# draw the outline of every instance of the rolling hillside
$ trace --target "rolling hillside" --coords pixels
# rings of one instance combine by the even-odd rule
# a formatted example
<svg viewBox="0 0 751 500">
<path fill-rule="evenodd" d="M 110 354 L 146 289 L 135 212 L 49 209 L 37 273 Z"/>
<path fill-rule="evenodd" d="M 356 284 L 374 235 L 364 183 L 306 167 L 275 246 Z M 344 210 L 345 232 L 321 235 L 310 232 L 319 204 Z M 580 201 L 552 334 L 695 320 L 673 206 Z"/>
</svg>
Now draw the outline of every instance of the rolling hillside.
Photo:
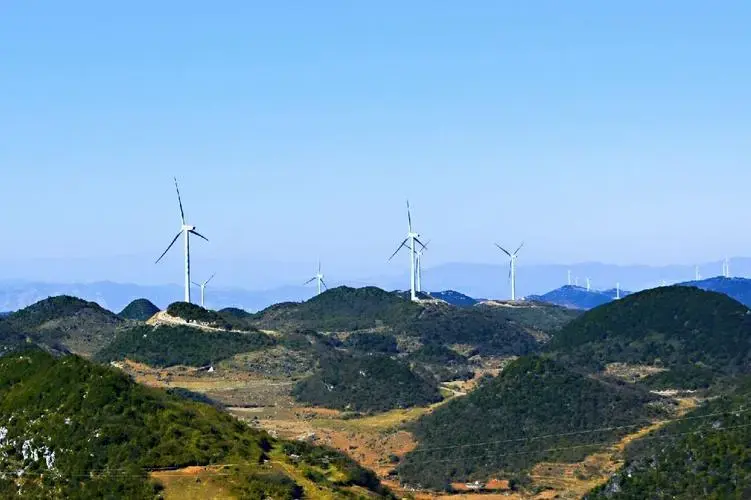
<svg viewBox="0 0 751 500">
<path fill-rule="evenodd" d="M 542 460 L 575 461 L 597 449 L 601 445 L 628 432 L 623 428 L 594 433 L 576 431 L 597 428 L 627 426 L 661 413 L 648 404 L 659 398 L 637 388 L 610 385 L 573 372 L 550 360 L 537 357 L 524 357 L 512 363 L 497 377 L 486 382 L 467 396 L 454 399 L 419 420 L 411 429 L 418 441 L 418 447 L 407 455 L 398 469 L 400 479 L 407 484 L 445 490 L 450 482 L 477 480 L 484 481 L 497 474 L 510 478 Z"/>
<path fill-rule="evenodd" d="M 133 301 L 124 308 L 119 314 L 120 317 L 126 319 L 140 321 L 145 321 L 152 317 L 155 314 L 161 310 L 159 308 L 147 299 L 141 298 Z"/>
<path fill-rule="evenodd" d="M 623 468 L 605 484 L 588 495 L 586 499 L 640 500 L 648 498 L 711 498 L 715 499 L 736 498 L 751 498 L 751 411 L 751 380 L 747 379 L 746 383 L 734 392 L 710 401 L 679 420 L 632 443 L 626 450 L 626 462 Z"/>
<path fill-rule="evenodd" d="M 117 328 L 124 324 L 124 320 L 113 313 L 102 308 L 95 303 L 68 296 L 59 296 L 46 299 L 14 313 L 0 320 L 0 335 L 28 338 L 31 342 L 50 347 L 63 352 L 68 351 L 83 355 L 90 356 L 111 341 Z"/>
<path fill-rule="evenodd" d="M 0 442 L 2 446 L 0 494 L 3 498 L 112 498 L 152 499 L 165 487 L 149 471 L 156 468 L 234 464 L 214 469 L 222 473 L 205 477 L 205 484 L 189 475 L 194 488 L 205 487 L 214 492 L 221 491 L 223 497 L 256 498 L 299 498 L 303 496 L 327 494 L 335 498 L 348 498 L 354 493 L 370 496 L 386 494 L 373 474 L 337 452 L 330 450 L 276 440 L 211 407 L 137 385 L 118 371 L 71 356 L 56 359 L 46 353 L 32 351 L 0 358 Z"/>
<path fill-rule="evenodd" d="M 610 303 L 585 313 L 568 324 L 555 336 L 547 348 L 561 360 L 576 366 L 602 369 L 608 363 L 617 362 L 656 365 L 668 368 L 697 365 L 723 373 L 734 373 L 748 370 L 751 351 L 751 314 L 746 307 L 725 295 L 688 287 L 674 286 L 653 289 L 631 295 L 619 301 Z"/>
<path fill-rule="evenodd" d="M 117 361 L 127 359 L 143 363 L 155 367 L 167 367 L 177 365 L 183 365 L 200 367 L 218 362 L 239 353 L 259 350 L 273 345 L 274 341 L 265 334 L 254 332 L 204 331 L 195 327 L 178 325 L 143 325 L 120 330 L 114 336 L 112 342 L 96 353 L 94 359 L 104 362 Z"/>
<path fill-rule="evenodd" d="M 458 307 L 443 303 L 413 303 L 397 294 L 371 287 L 357 289 L 340 287 L 325 292 L 307 302 L 279 304 L 254 315 L 253 319 L 257 327 L 286 331 L 307 328 L 322 331 L 343 331 L 376 330 L 387 333 L 412 337 L 423 343 L 438 344 L 473 344 L 482 354 L 503 355 L 518 355 L 536 351 L 548 334 L 557 330 L 577 314 L 559 307 L 541 304 L 527 303 L 510 305 L 482 303 L 471 307 Z"/>
</svg>

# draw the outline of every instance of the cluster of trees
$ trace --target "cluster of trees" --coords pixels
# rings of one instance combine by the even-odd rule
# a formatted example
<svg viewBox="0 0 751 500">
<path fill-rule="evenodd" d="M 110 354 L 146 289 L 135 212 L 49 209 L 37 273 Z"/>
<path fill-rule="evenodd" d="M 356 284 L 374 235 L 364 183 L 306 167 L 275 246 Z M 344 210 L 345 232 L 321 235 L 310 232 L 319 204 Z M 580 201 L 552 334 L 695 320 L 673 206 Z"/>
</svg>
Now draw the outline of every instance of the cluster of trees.
<svg viewBox="0 0 751 500">
<path fill-rule="evenodd" d="M 184 302 L 176 302 L 168 306 L 167 311 L 170 316 L 177 317 L 189 322 L 196 322 L 208 326 L 225 330 L 232 330 L 232 324 L 225 317 L 214 311 L 208 310 L 195 304 Z"/>
<path fill-rule="evenodd" d="M 430 404 L 442 400 L 435 380 L 428 380 L 414 373 L 406 363 L 380 354 L 363 355 L 333 354 L 323 362 L 314 374 L 298 383 L 292 392 L 298 400 L 307 404 L 332 408 L 362 412 L 372 412 Z"/>
<path fill-rule="evenodd" d="M 113 340 L 96 354 L 94 359 L 105 362 L 128 359 L 156 367 L 165 367 L 177 365 L 204 366 L 230 357 L 239 353 L 253 351 L 274 345 L 274 341 L 267 335 L 257 332 L 246 333 L 223 331 L 204 331 L 193 327 L 160 325 L 155 327 L 143 325 L 118 331 Z"/>
<path fill-rule="evenodd" d="M 159 308 L 147 299 L 141 298 L 133 301 L 124 308 L 119 314 L 120 317 L 125 319 L 137 321 L 146 321 L 159 311 Z"/>
</svg>

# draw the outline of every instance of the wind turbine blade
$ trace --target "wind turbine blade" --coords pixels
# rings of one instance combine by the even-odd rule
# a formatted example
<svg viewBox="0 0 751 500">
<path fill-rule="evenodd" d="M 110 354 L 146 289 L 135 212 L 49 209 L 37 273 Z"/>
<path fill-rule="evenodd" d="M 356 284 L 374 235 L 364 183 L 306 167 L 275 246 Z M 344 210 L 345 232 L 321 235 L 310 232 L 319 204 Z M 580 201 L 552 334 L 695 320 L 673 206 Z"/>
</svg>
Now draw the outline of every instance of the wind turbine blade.
<svg viewBox="0 0 751 500">
<path fill-rule="evenodd" d="M 431 242 L 433 240 L 428 240 L 423 246 L 423 250 L 427 249 L 427 248 Z"/>
<path fill-rule="evenodd" d="M 495 245 L 502 251 L 510 257 L 511 257 L 511 254 L 505 249 L 498 244 L 496 243 Z"/>
<path fill-rule="evenodd" d="M 389 257 L 388 261 L 389 261 L 400 251 L 402 247 L 405 247 L 408 240 L 408 238 L 405 238 L 405 239 L 399 246 L 393 254 Z"/>
<path fill-rule="evenodd" d="M 325 289 L 327 290 L 328 288 L 324 280 L 322 279 L 321 278 L 321 282 Z"/>
<path fill-rule="evenodd" d="M 201 285 L 201 284 L 194 282 L 191 281 L 191 283 L 195 286 L 196 286 L 200 287 Z"/>
<path fill-rule="evenodd" d="M 407 203 L 408 222 L 408 228 L 410 233 L 412 232 L 412 228 L 411 213 L 409 201 L 407 199 L 406 205 Z"/>
<path fill-rule="evenodd" d="M 175 243 L 182 233 L 182 231 L 179 231 L 167 248 L 155 262 L 155 264 L 159 262 Z"/>
<path fill-rule="evenodd" d="M 305 285 L 306 285 L 312 282 L 317 278 L 315 277 L 312 278 L 307 281 L 302 284 Z"/>
<path fill-rule="evenodd" d="M 181 200 L 181 198 L 177 181 L 176 176 L 174 179 L 180 209 L 181 215 L 181 220 L 184 225 L 185 223 L 185 219 L 184 212 Z"/>
<path fill-rule="evenodd" d="M 210 282 L 216 274 L 215 272 L 214 274 L 212 274 L 210 278 L 204 282 L 204 286 Z"/>
<path fill-rule="evenodd" d="M 191 230 L 190 233 L 195 235 L 207 241 L 207 242 L 209 241 L 207 238 L 196 231 L 195 230 Z"/>
<path fill-rule="evenodd" d="M 524 242 L 522 242 L 519 247 L 518 247 L 514 253 L 514 255 L 516 255 L 524 245 Z"/>
<path fill-rule="evenodd" d="M 423 250 L 426 248 L 426 245 L 421 242 L 418 238 L 414 238 L 415 242 L 416 242 L 421 246 Z"/>
<path fill-rule="evenodd" d="M 319 258 L 318 265 L 318 273 L 320 276 L 321 272 L 321 262 Z"/>
</svg>

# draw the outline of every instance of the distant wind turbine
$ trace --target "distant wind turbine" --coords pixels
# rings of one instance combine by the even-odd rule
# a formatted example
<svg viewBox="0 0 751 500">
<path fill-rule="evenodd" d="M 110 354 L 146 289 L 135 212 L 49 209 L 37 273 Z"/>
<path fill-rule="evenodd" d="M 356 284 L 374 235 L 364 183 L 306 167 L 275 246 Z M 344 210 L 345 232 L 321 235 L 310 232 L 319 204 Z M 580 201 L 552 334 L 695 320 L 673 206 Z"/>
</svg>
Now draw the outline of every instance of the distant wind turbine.
<svg viewBox="0 0 751 500">
<path fill-rule="evenodd" d="M 322 291 L 322 285 L 325 289 L 329 289 L 328 288 L 324 281 L 324 276 L 321 270 L 321 263 L 319 259 L 318 266 L 318 270 L 316 274 L 302 285 L 306 285 L 314 281 L 318 282 L 317 283 L 317 295 L 320 295 Z"/>
<path fill-rule="evenodd" d="M 620 299 L 620 285 L 618 281 L 616 284 L 616 300 Z"/>
<path fill-rule="evenodd" d="M 590 278 L 588 277 L 586 277 L 586 290 L 589 292 L 591 288 Z"/>
<path fill-rule="evenodd" d="M 422 255 L 429 245 L 431 240 L 428 240 L 424 246 L 415 252 L 416 266 L 416 292 L 422 292 L 421 286 L 422 262 Z"/>
<path fill-rule="evenodd" d="M 572 282 L 572 276 L 570 268 L 567 272 L 567 282 L 568 286 L 571 286 Z"/>
<path fill-rule="evenodd" d="M 699 267 L 697 264 L 695 267 L 695 281 L 699 281 L 701 278 Z"/>
<path fill-rule="evenodd" d="M 579 285 L 579 277 L 577 277 L 579 276 L 575 277 L 575 286 L 578 287 Z"/>
<path fill-rule="evenodd" d="M 207 284 L 212 280 L 215 275 L 215 273 L 205 281 L 200 283 L 193 282 L 193 285 L 197 286 L 200 288 L 201 300 L 201 307 L 205 307 L 205 289 Z"/>
<path fill-rule="evenodd" d="M 727 278 L 731 277 L 730 276 L 730 261 L 728 257 L 727 256 L 724 260 L 723 265 L 723 276 Z"/>
<path fill-rule="evenodd" d="M 186 224 L 185 217 L 180 195 L 179 189 L 176 178 L 174 180 L 178 199 L 181 216 L 181 229 L 177 234 L 164 252 L 156 261 L 157 264 L 170 249 L 182 234 L 184 237 L 185 281 L 185 290 L 184 301 L 189 303 L 191 302 L 190 257 L 190 234 L 200 237 L 208 242 L 207 238 L 196 231 L 194 226 Z"/>
<path fill-rule="evenodd" d="M 389 262 L 402 248 L 406 248 L 409 250 L 410 260 L 410 297 L 412 301 L 417 301 L 416 288 L 416 274 L 415 270 L 416 258 L 416 252 L 415 243 L 419 244 L 424 250 L 425 246 L 419 239 L 419 234 L 413 231 L 412 227 L 411 212 L 409 201 L 407 201 L 408 229 L 407 237 L 402 242 L 393 254 L 388 258 Z"/>
<path fill-rule="evenodd" d="M 511 300 L 514 301 L 516 300 L 516 289 L 515 285 L 516 277 L 516 262 L 519 252 L 524 245 L 523 241 L 518 248 L 512 253 L 511 253 L 496 243 L 496 246 L 510 258 L 509 276 L 511 287 Z"/>
</svg>

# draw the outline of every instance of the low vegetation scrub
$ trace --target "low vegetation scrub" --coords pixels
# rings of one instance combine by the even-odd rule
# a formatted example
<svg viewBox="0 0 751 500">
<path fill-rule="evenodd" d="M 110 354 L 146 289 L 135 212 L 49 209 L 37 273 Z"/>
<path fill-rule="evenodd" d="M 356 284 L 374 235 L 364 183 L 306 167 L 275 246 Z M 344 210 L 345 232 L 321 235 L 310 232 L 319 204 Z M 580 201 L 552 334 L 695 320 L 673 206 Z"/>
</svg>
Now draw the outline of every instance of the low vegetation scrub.
<svg viewBox="0 0 751 500">
<path fill-rule="evenodd" d="M 393 335 L 365 332 L 356 332 L 347 337 L 343 344 L 347 347 L 357 351 L 368 353 L 373 352 L 388 354 L 394 354 L 398 353 L 397 340 Z"/>
<path fill-rule="evenodd" d="M 113 341 L 94 356 L 97 361 L 107 362 L 128 359 L 156 367 L 165 367 L 177 365 L 203 366 L 215 363 L 239 353 L 258 350 L 273 345 L 273 340 L 265 334 L 254 332 L 250 333 L 221 331 L 206 331 L 187 326 L 172 326 L 162 325 L 154 327 L 145 325 L 125 329 L 118 331 Z"/>
</svg>

